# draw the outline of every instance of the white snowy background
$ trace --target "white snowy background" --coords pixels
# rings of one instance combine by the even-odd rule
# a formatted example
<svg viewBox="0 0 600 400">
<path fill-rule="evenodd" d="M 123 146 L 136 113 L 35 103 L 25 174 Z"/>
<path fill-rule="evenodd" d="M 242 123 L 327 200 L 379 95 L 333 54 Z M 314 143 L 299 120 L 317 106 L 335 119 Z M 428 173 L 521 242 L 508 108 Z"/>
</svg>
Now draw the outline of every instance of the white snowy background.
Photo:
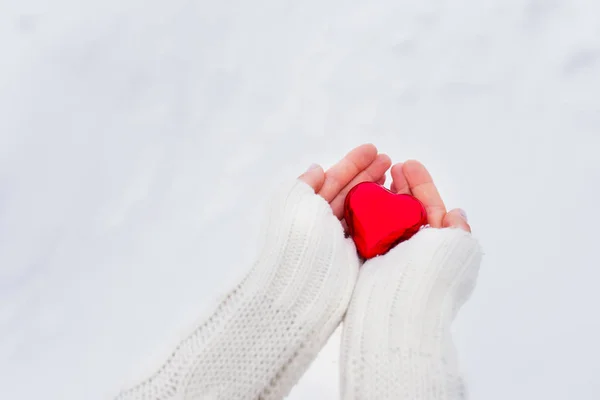
<svg viewBox="0 0 600 400">
<path fill-rule="evenodd" d="M 105 400 L 140 361 L 209 307 L 228 281 L 250 265 L 265 199 L 277 182 L 294 177 L 315 161 L 327 167 L 356 145 L 370 141 L 397 161 L 418 158 L 430 169 L 449 207 L 464 207 L 486 252 L 478 287 L 456 322 L 456 340 L 473 399 L 500 400 L 558 399 L 600 400 L 600 277 L 597 242 L 600 219 L 600 4 L 595 0 L 259 0 L 85 1 L 0 0 L 0 399 Z M 337 399 L 339 331 L 291 394 L 290 399 Z"/>
</svg>

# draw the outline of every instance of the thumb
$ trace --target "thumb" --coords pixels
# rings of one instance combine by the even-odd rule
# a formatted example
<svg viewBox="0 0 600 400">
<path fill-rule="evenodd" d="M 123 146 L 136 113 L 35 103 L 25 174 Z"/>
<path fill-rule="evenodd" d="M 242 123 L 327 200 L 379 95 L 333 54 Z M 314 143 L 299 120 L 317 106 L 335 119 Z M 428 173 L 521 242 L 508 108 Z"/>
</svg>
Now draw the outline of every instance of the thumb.
<svg viewBox="0 0 600 400">
<path fill-rule="evenodd" d="M 312 187 L 316 194 L 320 190 L 325 180 L 325 173 L 321 166 L 317 164 L 312 164 L 305 173 L 300 176 L 299 179 L 307 184 Z"/>
</svg>

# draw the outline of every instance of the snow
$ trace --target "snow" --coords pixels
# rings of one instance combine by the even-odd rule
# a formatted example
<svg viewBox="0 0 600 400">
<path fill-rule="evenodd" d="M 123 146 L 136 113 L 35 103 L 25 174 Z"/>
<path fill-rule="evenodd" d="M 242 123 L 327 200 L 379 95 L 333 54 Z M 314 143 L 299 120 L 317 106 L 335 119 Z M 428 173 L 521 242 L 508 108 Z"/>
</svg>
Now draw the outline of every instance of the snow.
<svg viewBox="0 0 600 400">
<path fill-rule="evenodd" d="M 372 142 L 397 161 L 416 157 L 430 168 L 449 207 L 464 207 L 486 253 L 477 289 L 455 324 L 458 349 L 473 399 L 600 399 L 596 362 L 600 357 L 600 332 L 597 245 L 600 163 L 600 5 L 593 0 L 404 0 L 202 1 L 143 2 L 138 0 L 78 2 L 72 0 L 4 2 L 0 1 L 0 295 L 0 399 L 107 399 L 119 384 L 170 337 L 208 310 L 220 292 L 251 263 L 264 200 L 277 182 L 294 177 L 315 161 L 328 166 L 357 144 Z M 338 331 L 289 398 L 335 399 L 338 394 Z"/>
</svg>

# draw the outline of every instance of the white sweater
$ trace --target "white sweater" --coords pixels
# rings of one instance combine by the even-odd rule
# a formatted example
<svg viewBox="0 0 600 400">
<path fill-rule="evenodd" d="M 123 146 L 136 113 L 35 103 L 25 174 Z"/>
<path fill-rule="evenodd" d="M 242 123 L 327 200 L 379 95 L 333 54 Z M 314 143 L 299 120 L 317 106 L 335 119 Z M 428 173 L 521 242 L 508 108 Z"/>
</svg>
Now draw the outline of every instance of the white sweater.
<svg viewBox="0 0 600 400">
<path fill-rule="evenodd" d="M 345 237 L 341 224 L 333 214 L 328 203 L 303 182 L 296 181 L 277 192 L 269 206 L 259 255 L 243 280 L 231 290 L 210 316 L 193 328 L 165 359 L 151 368 L 152 372 L 116 396 L 116 400 L 252 400 L 283 399 L 301 376 L 347 313 L 344 325 L 341 370 L 342 398 L 350 400 L 368 399 L 457 400 L 466 396 L 457 365 L 449 329 L 456 313 L 473 289 L 481 255 L 478 244 L 468 233 L 452 229 L 425 229 L 384 256 L 370 260 L 361 266 L 352 240 Z"/>
</svg>

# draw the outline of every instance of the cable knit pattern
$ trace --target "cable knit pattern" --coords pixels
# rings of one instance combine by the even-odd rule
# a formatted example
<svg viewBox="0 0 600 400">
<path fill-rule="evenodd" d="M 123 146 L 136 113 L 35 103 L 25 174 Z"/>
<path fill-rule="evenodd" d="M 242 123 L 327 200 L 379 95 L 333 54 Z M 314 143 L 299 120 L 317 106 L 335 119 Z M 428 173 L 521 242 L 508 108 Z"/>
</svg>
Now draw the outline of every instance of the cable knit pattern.
<svg viewBox="0 0 600 400">
<path fill-rule="evenodd" d="M 184 338 L 153 374 L 134 387 L 123 391 L 117 396 L 117 400 L 161 400 L 166 399 L 189 400 L 225 400 L 280 399 L 286 396 L 340 322 L 347 308 L 358 273 L 358 260 L 353 242 L 345 237 L 341 224 L 333 214 L 328 203 L 303 182 L 297 181 L 279 191 L 270 205 L 264 231 L 262 251 L 250 271 L 238 286 L 232 289 L 210 317 L 198 326 Z"/>
<path fill-rule="evenodd" d="M 362 267 L 344 324 L 341 360 L 341 391 L 343 400 L 462 400 L 468 397 L 460 374 L 450 329 L 455 316 L 474 288 L 482 255 L 479 244 L 469 233 L 456 229 L 443 229 L 425 228 L 408 241 L 402 243 L 385 255 L 369 260 Z"/>
</svg>

